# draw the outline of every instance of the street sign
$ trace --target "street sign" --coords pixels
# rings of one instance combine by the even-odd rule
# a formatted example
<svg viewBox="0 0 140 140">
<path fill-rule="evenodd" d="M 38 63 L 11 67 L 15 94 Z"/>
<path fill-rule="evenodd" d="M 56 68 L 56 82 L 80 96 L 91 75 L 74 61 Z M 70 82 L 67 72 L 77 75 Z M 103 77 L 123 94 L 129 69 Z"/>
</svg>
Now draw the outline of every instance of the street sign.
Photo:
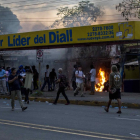
<svg viewBox="0 0 140 140">
<path fill-rule="evenodd" d="M 37 62 L 43 62 L 43 50 L 40 49 L 36 51 L 36 58 Z"/>
</svg>

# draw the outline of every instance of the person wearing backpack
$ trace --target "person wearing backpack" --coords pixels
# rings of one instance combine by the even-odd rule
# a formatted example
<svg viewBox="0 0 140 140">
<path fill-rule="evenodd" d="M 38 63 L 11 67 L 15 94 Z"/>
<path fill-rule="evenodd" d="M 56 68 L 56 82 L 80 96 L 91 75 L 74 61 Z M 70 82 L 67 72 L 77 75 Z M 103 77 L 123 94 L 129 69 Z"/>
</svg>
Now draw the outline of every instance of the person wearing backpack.
<svg viewBox="0 0 140 140">
<path fill-rule="evenodd" d="M 74 96 L 76 96 L 77 95 L 79 90 L 81 89 L 82 92 L 81 97 L 84 97 L 84 82 L 85 76 L 82 70 L 82 67 L 80 66 L 78 66 L 78 69 L 75 73 L 76 79 L 76 83 L 77 87 L 75 91 L 74 92 Z"/>
<path fill-rule="evenodd" d="M 120 114 L 122 113 L 121 110 L 121 91 L 120 93 L 121 87 L 121 76 L 119 72 L 118 73 L 118 69 L 116 65 L 113 65 L 111 69 L 112 69 L 112 71 L 109 77 L 109 100 L 108 105 L 105 109 L 106 112 L 109 112 L 109 108 L 111 104 L 112 100 L 114 100 L 114 99 L 118 101 L 119 111 L 116 113 Z"/>
<path fill-rule="evenodd" d="M 53 104 L 55 104 L 56 105 L 59 98 L 60 93 L 62 93 L 62 94 L 65 98 L 67 102 L 65 105 L 69 105 L 70 103 L 69 99 L 68 98 L 65 93 L 65 88 L 67 87 L 66 76 L 63 74 L 62 73 L 63 69 L 61 68 L 59 68 L 58 71 L 59 75 L 58 78 L 57 83 L 59 83 L 59 87 L 56 98 Z"/>
</svg>

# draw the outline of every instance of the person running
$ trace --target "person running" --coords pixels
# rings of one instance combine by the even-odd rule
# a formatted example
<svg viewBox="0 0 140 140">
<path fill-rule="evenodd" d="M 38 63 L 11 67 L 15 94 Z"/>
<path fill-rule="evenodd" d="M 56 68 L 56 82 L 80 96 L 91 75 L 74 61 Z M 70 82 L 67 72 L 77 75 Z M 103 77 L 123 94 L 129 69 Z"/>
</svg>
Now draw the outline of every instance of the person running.
<svg viewBox="0 0 140 140">
<path fill-rule="evenodd" d="M 118 71 L 117 66 L 113 65 L 111 69 L 112 69 L 112 72 L 110 73 L 109 80 L 109 100 L 108 105 L 105 109 L 106 112 L 109 112 L 109 108 L 111 104 L 112 100 L 114 100 L 114 99 L 118 101 L 119 111 L 116 113 L 120 114 L 122 113 L 121 110 L 121 94 L 120 89 L 121 91 L 120 87 L 121 89 L 121 76 L 119 72 Z"/>
<path fill-rule="evenodd" d="M 57 78 L 57 76 L 54 68 L 53 68 L 49 75 L 50 80 L 51 90 L 54 91 L 55 89 L 55 81 Z"/>
<path fill-rule="evenodd" d="M 76 83 L 76 78 L 75 73 L 77 70 L 77 65 L 74 65 L 74 67 L 72 77 L 72 81 L 71 79 L 72 83 L 72 85 L 74 92 L 76 88 L 77 88 Z"/>
<path fill-rule="evenodd" d="M 8 80 L 9 86 L 10 84 L 11 97 L 11 101 L 12 111 L 14 111 L 15 103 L 15 97 L 17 94 L 19 102 L 19 103 L 22 109 L 22 111 L 26 110 L 27 108 L 28 107 L 24 107 L 22 100 L 21 91 L 20 79 L 24 78 L 23 77 L 19 75 L 20 76 L 17 76 L 16 71 L 16 69 L 14 68 L 11 69 L 12 74 L 9 76 Z"/>
<path fill-rule="evenodd" d="M 2 68 L 0 65 L 0 92 L 3 94 L 8 94 L 6 86 L 6 80 L 7 76 L 6 75 L 6 71 L 3 69 Z"/>
<path fill-rule="evenodd" d="M 70 102 L 68 98 L 65 93 L 66 83 L 66 76 L 62 74 L 62 70 L 63 72 L 62 68 L 59 68 L 58 70 L 59 76 L 57 82 L 58 84 L 59 82 L 59 87 L 56 98 L 54 102 L 55 106 L 56 105 L 59 98 L 60 93 L 62 93 L 62 94 L 65 98 L 67 102 L 65 105 L 69 105 L 70 103 Z"/>
<path fill-rule="evenodd" d="M 94 95 L 95 93 L 95 84 L 96 74 L 96 70 L 94 66 L 92 64 L 90 67 L 91 69 L 89 75 L 90 73 L 91 79 L 90 77 L 91 85 L 91 91 L 90 95 Z"/>
<path fill-rule="evenodd" d="M 84 97 L 84 81 L 83 81 L 85 78 L 85 76 L 82 70 L 82 67 L 80 66 L 78 66 L 78 69 L 75 73 L 76 79 L 76 83 L 77 87 L 74 92 L 74 96 L 76 96 L 77 95 L 79 90 L 81 89 L 82 92 L 81 97 Z"/>
<path fill-rule="evenodd" d="M 49 65 L 46 65 L 46 69 L 45 76 L 44 83 L 41 89 L 42 92 L 48 82 L 48 91 L 52 91 L 50 89 L 50 85 L 49 72 Z"/>
</svg>

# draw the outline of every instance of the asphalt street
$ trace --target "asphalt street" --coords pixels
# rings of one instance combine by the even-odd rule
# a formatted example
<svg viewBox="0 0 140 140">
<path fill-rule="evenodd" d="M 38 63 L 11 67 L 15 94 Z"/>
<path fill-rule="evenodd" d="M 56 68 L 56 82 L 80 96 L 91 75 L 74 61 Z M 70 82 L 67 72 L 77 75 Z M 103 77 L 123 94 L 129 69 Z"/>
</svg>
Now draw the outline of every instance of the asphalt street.
<svg viewBox="0 0 140 140">
<path fill-rule="evenodd" d="M 20 107 L 18 101 L 16 101 L 15 111 L 11 111 L 10 100 L 0 99 L 0 140 L 58 140 L 127 140 L 140 139 L 140 110 L 136 109 L 122 109 L 123 114 L 119 115 L 115 113 L 118 111 L 115 107 L 110 109 L 109 113 L 105 112 L 102 107 L 87 106 L 73 105 L 68 105 L 68 106 L 61 104 L 53 105 L 48 103 L 36 102 L 32 101 L 28 106 L 28 108 L 26 111 L 22 112 Z"/>
</svg>

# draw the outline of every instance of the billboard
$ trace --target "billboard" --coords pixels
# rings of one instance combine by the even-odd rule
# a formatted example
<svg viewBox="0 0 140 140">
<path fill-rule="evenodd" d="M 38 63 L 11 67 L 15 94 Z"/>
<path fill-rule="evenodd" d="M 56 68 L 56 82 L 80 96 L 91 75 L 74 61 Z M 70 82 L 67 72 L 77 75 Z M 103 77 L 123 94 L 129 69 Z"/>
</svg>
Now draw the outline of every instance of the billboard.
<svg viewBox="0 0 140 140">
<path fill-rule="evenodd" d="M 93 25 L 89 26 L 77 27 L 60 29 L 50 30 L 38 31 L 34 32 L 20 33 L 5 35 L 1 35 L 0 38 L 0 49 L 13 48 L 18 48 L 33 47 L 48 46 L 55 45 L 72 44 L 100 42 L 114 41 L 129 40 L 139 39 L 139 33 L 135 33 L 140 29 L 136 29 L 135 26 L 140 24 L 140 22 L 137 22 L 133 21 L 131 22 L 115 23 L 109 24 Z M 137 26 L 138 28 L 140 27 L 138 26 Z"/>
</svg>

